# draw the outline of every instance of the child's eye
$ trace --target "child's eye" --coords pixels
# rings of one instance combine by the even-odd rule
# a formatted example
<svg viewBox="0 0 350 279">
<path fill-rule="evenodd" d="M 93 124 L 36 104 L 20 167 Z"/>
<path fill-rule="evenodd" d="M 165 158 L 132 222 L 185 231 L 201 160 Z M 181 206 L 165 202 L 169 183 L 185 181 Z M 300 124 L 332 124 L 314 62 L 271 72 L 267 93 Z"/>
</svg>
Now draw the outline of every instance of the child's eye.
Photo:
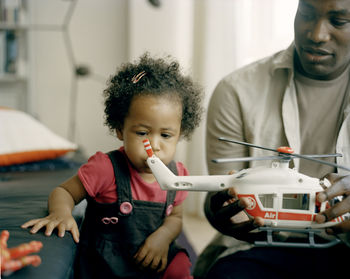
<svg viewBox="0 0 350 279">
<path fill-rule="evenodd" d="M 160 135 L 164 138 L 169 138 L 173 136 L 171 135 L 166 133 L 163 133 Z"/>
<path fill-rule="evenodd" d="M 138 131 L 135 133 L 139 136 L 143 136 L 147 135 L 147 132 L 143 131 Z"/>
</svg>

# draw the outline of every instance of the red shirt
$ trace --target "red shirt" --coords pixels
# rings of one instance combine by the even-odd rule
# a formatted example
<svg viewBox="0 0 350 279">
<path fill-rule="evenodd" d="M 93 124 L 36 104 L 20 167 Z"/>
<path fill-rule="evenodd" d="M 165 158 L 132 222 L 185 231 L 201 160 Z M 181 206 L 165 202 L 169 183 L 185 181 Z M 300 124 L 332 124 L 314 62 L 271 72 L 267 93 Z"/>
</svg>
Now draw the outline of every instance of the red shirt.
<svg viewBox="0 0 350 279">
<path fill-rule="evenodd" d="M 98 152 L 89 158 L 87 163 L 79 168 L 78 175 L 88 194 L 98 202 L 103 203 L 112 203 L 117 201 L 117 195 L 115 177 L 112 164 L 107 154 L 100 152 Z M 133 199 L 157 202 L 165 202 L 167 192 L 161 189 L 157 181 L 150 183 L 144 181 L 139 174 L 128 161 L 128 165 L 131 176 L 130 180 L 132 195 Z M 174 206 L 181 204 L 188 195 L 188 191 L 177 191 L 175 199 Z M 179 176 L 187 176 L 188 172 L 182 163 L 178 162 L 176 164 Z M 123 147 L 119 149 L 125 154 Z"/>
</svg>

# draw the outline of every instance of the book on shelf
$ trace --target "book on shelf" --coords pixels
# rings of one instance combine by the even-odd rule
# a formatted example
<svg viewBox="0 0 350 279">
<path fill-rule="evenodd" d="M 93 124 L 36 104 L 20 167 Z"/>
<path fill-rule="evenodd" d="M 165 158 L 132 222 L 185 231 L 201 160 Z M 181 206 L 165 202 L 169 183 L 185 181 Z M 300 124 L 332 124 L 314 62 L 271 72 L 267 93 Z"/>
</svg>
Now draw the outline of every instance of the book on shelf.
<svg viewBox="0 0 350 279">
<path fill-rule="evenodd" d="M 24 6 L 23 0 L 0 0 L 0 22 L 2 22 L 8 24 L 18 24 L 23 20 L 21 19 L 23 12 L 23 4 Z"/>
<path fill-rule="evenodd" d="M 8 74 L 16 74 L 17 72 L 18 54 L 18 39 L 15 32 L 11 30 L 0 30 L 0 73 L 1 75 Z"/>
<path fill-rule="evenodd" d="M 5 71 L 6 51 L 6 36 L 5 31 L 1 30 L 0 30 L 0 74 L 3 75 Z"/>
<path fill-rule="evenodd" d="M 26 35 L 23 35 L 22 30 L 26 23 L 26 14 L 27 0 L 0 0 L 0 79 L 3 81 L 9 81 L 16 80 L 25 73 L 25 65 L 23 59 L 24 55 L 21 55 L 24 41 Z"/>
<path fill-rule="evenodd" d="M 5 67 L 5 73 L 9 73 L 14 74 L 17 72 L 17 68 L 18 48 L 18 39 L 17 39 L 15 31 L 9 30 L 6 31 L 6 46 Z"/>
</svg>

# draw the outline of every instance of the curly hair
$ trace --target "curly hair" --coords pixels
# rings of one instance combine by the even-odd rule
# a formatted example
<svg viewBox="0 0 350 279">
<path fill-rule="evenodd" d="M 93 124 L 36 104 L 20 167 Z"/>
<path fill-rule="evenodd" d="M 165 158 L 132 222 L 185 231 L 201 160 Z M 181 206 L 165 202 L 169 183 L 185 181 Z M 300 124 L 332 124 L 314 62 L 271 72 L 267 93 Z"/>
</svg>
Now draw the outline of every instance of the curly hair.
<svg viewBox="0 0 350 279">
<path fill-rule="evenodd" d="M 159 96 L 168 96 L 178 98 L 182 106 L 181 135 L 185 138 L 189 139 L 194 130 L 199 124 L 201 120 L 203 110 L 202 105 L 203 93 L 201 87 L 194 83 L 190 77 L 181 74 L 179 63 L 168 55 L 166 58 L 152 58 L 146 53 L 140 57 L 138 62 L 122 64 L 115 75 L 111 77 L 107 84 L 109 86 L 104 90 L 105 104 L 105 123 L 111 131 L 122 129 L 124 121 L 127 116 L 132 99 L 136 96 L 144 95 Z"/>
</svg>

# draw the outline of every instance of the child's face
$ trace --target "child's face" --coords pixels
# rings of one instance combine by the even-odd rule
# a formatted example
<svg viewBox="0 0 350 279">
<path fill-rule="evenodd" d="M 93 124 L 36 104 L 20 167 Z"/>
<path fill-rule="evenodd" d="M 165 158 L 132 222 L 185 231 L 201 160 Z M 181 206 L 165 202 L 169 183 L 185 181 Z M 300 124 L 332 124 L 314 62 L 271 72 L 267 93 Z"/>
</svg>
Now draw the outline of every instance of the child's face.
<svg viewBox="0 0 350 279">
<path fill-rule="evenodd" d="M 154 96 L 146 95 L 134 97 L 131 103 L 128 114 L 124 121 L 124 125 L 122 129 L 117 131 L 118 138 L 124 142 L 125 151 L 129 159 L 136 169 L 141 173 L 152 173 L 146 162 L 147 158 L 147 154 L 144 148 L 142 140 L 149 138 L 154 153 L 167 165 L 173 158 L 176 150 L 176 146 L 180 136 L 182 112 L 182 106 L 180 102 L 165 96 Z"/>
</svg>

